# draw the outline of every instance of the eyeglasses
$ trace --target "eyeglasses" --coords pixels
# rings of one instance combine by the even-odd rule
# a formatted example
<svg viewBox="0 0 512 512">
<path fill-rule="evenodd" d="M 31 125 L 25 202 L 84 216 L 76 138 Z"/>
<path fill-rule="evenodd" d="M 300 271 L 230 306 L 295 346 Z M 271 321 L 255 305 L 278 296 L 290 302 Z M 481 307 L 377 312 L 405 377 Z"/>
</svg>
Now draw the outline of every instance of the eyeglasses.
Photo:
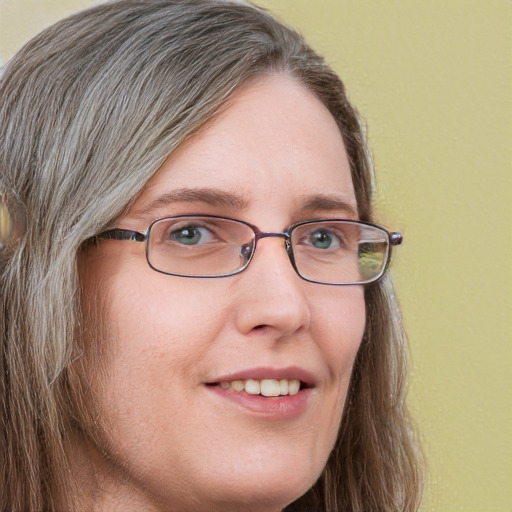
<svg viewBox="0 0 512 512">
<path fill-rule="evenodd" d="M 240 273 L 248 267 L 254 255 L 258 241 L 268 237 L 282 237 L 291 264 L 299 276 L 307 281 L 323 284 L 342 285 L 373 283 L 383 276 L 389 264 L 392 246 L 399 245 L 402 241 L 401 233 L 393 233 L 380 226 L 367 222 L 339 219 L 327 219 L 311 220 L 294 224 L 282 232 L 263 232 L 253 225 L 244 221 L 209 215 L 181 215 L 154 220 L 145 232 L 122 229 L 111 229 L 103 232 L 93 238 L 102 239 L 127 240 L 146 243 L 146 259 L 151 268 L 165 274 L 185 277 L 208 278 L 231 276 Z"/>
</svg>

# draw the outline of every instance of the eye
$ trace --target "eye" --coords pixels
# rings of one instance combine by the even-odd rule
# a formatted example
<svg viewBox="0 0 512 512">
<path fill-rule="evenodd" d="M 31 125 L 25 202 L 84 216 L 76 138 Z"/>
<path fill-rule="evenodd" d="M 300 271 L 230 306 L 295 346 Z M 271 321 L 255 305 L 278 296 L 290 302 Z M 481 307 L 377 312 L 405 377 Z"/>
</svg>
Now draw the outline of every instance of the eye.
<svg viewBox="0 0 512 512">
<path fill-rule="evenodd" d="M 186 225 L 174 230 L 170 232 L 169 239 L 180 244 L 191 246 L 203 244 L 211 242 L 215 239 L 213 234 L 210 230 L 203 226 L 197 225 Z"/>
<path fill-rule="evenodd" d="M 324 228 L 320 228 L 308 234 L 305 238 L 305 243 L 317 249 L 337 249 L 345 246 L 343 239 L 340 235 Z"/>
</svg>

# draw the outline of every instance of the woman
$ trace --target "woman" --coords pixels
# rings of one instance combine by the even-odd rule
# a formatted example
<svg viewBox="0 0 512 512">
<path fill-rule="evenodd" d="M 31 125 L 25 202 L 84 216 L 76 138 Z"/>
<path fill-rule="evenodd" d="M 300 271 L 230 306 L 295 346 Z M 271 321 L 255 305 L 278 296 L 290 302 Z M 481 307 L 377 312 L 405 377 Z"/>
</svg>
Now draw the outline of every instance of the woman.
<svg viewBox="0 0 512 512">
<path fill-rule="evenodd" d="M 372 168 L 362 128 L 339 79 L 294 31 L 252 5 L 225 0 L 128 0 L 100 5 L 52 26 L 26 45 L 8 65 L 1 82 L 0 133 L 1 190 L 16 225 L 16 234 L 1 253 L 2 386 L 1 391 L 1 510 L 149 510 L 154 511 L 417 510 L 421 484 L 419 453 L 404 402 L 405 345 L 389 278 L 384 276 L 392 247 L 401 237 L 372 224 Z"/>
</svg>

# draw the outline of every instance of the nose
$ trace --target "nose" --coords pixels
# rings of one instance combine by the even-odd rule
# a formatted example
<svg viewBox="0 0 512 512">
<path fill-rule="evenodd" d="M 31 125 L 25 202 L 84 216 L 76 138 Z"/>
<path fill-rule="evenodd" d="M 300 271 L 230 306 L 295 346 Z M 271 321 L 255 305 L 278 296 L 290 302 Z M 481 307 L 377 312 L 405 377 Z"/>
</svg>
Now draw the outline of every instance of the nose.
<svg viewBox="0 0 512 512">
<path fill-rule="evenodd" d="M 252 260 L 248 268 L 239 277 L 240 288 L 236 318 L 237 327 L 244 335 L 254 331 L 273 331 L 275 338 L 288 337 L 310 328 L 310 308 L 305 289 L 309 284 L 300 278 L 295 271 L 287 254 L 283 238 L 275 237 L 266 237 L 259 240 Z"/>
</svg>

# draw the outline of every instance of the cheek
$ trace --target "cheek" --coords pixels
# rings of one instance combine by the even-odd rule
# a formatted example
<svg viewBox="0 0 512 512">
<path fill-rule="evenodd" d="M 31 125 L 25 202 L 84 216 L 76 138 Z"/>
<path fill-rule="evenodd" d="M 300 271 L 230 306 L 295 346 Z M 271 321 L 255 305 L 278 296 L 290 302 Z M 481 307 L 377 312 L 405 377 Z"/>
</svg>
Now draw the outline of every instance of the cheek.
<svg viewBox="0 0 512 512">
<path fill-rule="evenodd" d="M 212 294 L 198 288 L 201 282 L 182 279 L 169 279 L 169 284 L 158 274 L 150 270 L 153 274 L 133 273 L 133 278 L 122 280 L 112 276 L 102 286 L 106 290 L 104 335 L 101 341 L 104 355 L 101 367 L 94 370 L 93 378 L 102 426 L 104 440 L 121 459 L 139 458 L 142 465 L 148 454 L 162 452 L 161 438 L 176 439 L 181 419 L 186 417 L 189 388 L 198 380 L 196 373 L 199 362 L 206 358 L 210 347 L 225 323 L 225 307 L 212 308 Z M 229 299 L 217 295 L 215 303 L 219 306 Z"/>
<path fill-rule="evenodd" d="M 325 419 L 334 437 L 337 433 L 351 378 L 354 362 L 364 334 L 366 318 L 366 309 L 364 297 L 364 289 L 358 286 L 339 289 L 331 289 L 321 298 L 312 302 L 314 309 L 312 315 L 316 320 L 312 327 L 317 344 L 321 351 L 330 377 L 329 385 L 327 391 L 332 408 L 328 412 L 328 418 Z"/>
<path fill-rule="evenodd" d="M 314 335 L 325 354 L 328 365 L 334 375 L 345 375 L 347 370 L 351 368 L 363 337 L 366 320 L 366 310 L 363 286 L 348 286 L 340 288 L 330 288 L 323 296 L 311 301 L 312 309 L 312 318 L 314 318 Z"/>
<path fill-rule="evenodd" d="M 196 289 L 199 283 L 172 277 L 168 283 L 158 274 L 150 270 L 151 274 L 136 277 L 128 282 L 110 282 L 106 308 L 109 314 L 107 318 L 109 337 L 117 350 L 111 351 L 110 363 L 122 370 L 124 366 L 146 374 L 145 379 L 158 380 L 159 373 L 163 373 L 164 382 L 170 381 L 172 376 L 176 377 L 190 372 L 194 362 L 201 358 L 224 325 L 223 308 L 212 308 L 211 294 Z M 222 304 L 222 300 L 218 298 L 216 304 Z"/>
</svg>

